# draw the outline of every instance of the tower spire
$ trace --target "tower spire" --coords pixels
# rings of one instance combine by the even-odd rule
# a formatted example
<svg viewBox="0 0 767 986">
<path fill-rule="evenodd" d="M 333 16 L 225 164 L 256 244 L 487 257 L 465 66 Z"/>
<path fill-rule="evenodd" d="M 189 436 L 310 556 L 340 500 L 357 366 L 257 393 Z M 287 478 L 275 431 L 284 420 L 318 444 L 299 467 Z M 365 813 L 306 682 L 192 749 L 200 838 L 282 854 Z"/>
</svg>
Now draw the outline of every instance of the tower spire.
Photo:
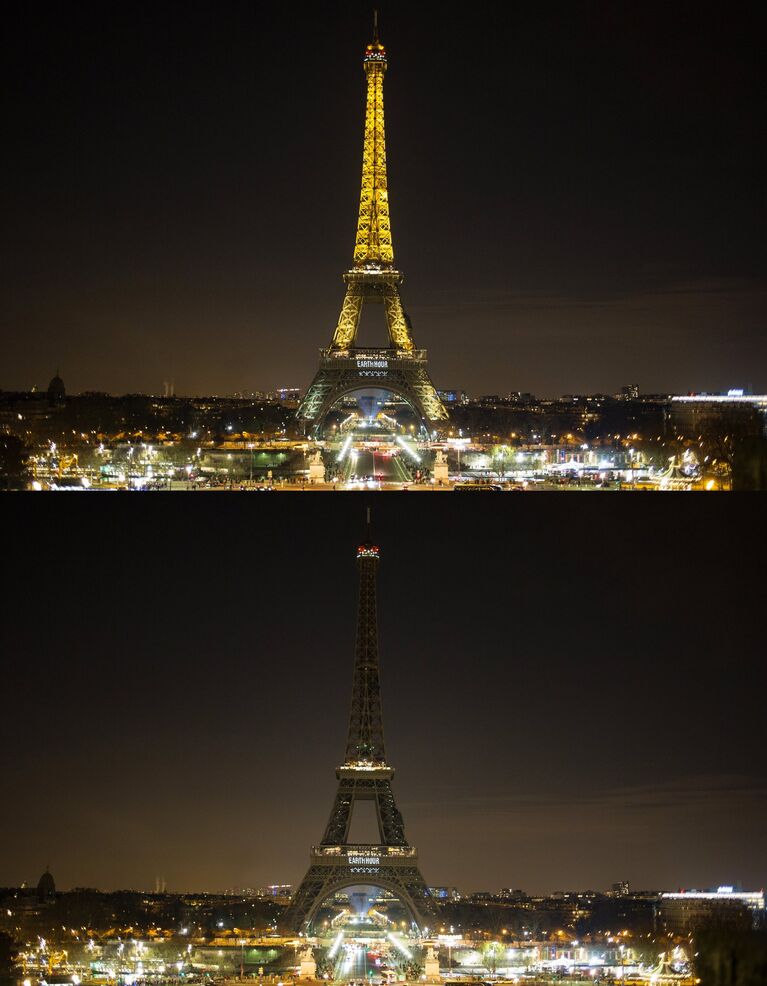
<svg viewBox="0 0 767 986">
<path fill-rule="evenodd" d="M 367 80 L 366 109 L 360 201 L 354 255 L 354 267 L 361 267 L 368 263 L 393 265 L 394 255 L 389 214 L 386 160 L 383 81 L 387 66 L 386 52 L 378 37 L 377 9 L 374 13 L 374 40 L 366 46 L 363 63 Z"/>
<path fill-rule="evenodd" d="M 373 543 L 370 528 L 370 507 L 367 513 L 366 540 L 357 547 L 359 583 L 357 626 L 351 707 L 345 761 L 346 766 L 362 762 L 382 765 L 386 764 L 380 692 L 380 679 L 378 653 L 377 609 L 376 590 L 377 570 L 380 554 L 378 546 Z"/>
</svg>

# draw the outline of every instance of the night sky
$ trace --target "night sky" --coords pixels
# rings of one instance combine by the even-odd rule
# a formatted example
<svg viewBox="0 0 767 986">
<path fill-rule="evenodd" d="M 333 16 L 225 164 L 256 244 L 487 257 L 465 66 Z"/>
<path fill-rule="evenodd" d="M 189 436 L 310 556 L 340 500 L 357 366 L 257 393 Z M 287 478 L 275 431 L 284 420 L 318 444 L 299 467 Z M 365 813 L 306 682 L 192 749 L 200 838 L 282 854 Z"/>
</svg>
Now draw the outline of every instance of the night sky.
<svg viewBox="0 0 767 986">
<path fill-rule="evenodd" d="M 417 343 L 429 347 L 432 376 L 439 387 L 463 387 L 476 394 L 525 390 L 543 395 L 616 389 L 636 381 L 646 393 L 749 386 L 767 391 L 763 101 L 762 5 L 755 3 L 471 3 L 458 12 L 448 3 L 381 2 L 381 35 L 389 53 L 386 98 L 392 229 Z M 364 84 L 361 57 L 370 33 L 372 3 L 114 2 L 16 3 L 4 12 L 2 47 L 3 140 L 0 388 L 44 387 L 58 366 L 69 390 L 158 391 L 172 377 L 178 393 L 201 394 L 308 385 L 336 321 L 344 288 L 339 275 L 351 262 L 361 160 Z"/>
<path fill-rule="evenodd" d="M 762 888 L 767 870 L 763 549 L 767 528 L 762 504 L 757 498 L 568 496 L 459 499 L 449 495 L 345 497 L 300 494 L 265 497 L 208 494 L 192 497 L 7 499 L 5 520 L 24 535 L 24 545 L 6 566 L 0 763 L 5 809 L 0 814 L 0 886 L 36 880 L 48 862 L 59 885 L 151 888 L 160 874 L 172 889 L 219 889 L 298 881 L 328 819 L 345 744 L 356 615 L 356 552 L 366 502 L 374 501 L 374 528 L 382 549 L 379 602 L 384 720 L 397 797 L 427 881 L 469 891 L 512 886 L 532 891 L 605 887 L 623 878 L 642 888 L 735 884 Z"/>
</svg>

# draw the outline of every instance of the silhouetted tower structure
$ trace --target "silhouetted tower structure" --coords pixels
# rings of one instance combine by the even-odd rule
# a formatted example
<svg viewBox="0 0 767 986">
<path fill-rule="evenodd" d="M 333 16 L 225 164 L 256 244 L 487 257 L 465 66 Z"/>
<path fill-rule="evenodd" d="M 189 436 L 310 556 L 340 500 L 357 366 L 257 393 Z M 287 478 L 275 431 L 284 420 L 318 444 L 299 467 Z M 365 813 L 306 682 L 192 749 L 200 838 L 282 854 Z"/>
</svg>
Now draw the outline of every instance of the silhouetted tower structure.
<svg viewBox="0 0 767 986">
<path fill-rule="evenodd" d="M 296 414 L 306 430 L 316 436 L 320 434 L 326 416 L 336 402 L 347 395 L 366 388 L 377 388 L 393 392 L 405 400 L 419 417 L 427 431 L 433 432 L 449 416 L 428 375 L 426 350 L 416 349 L 410 321 L 403 307 L 399 291 L 403 276 L 394 263 L 394 251 L 390 220 L 386 160 L 383 85 L 387 64 L 386 52 L 379 40 L 376 17 L 373 41 L 366 46 L 363 63 L 367 83 L 362 175 L 358 219 L 352 267 L 343 275 L 346 291 L 337 325 L 329 348 L 321 350 L 320 367 Z M 357 347 L 357 336 L 362 310 L 366 303 L 383 305 L 389 338 L 389 347 Z"/>
<path fill-rule="evenodd" d="M 57 368 L 56 373 L 49 383 L 47 390 L 48 400 L 50 404 L 64 404 L 66 396 L 65 386 Z"/>
<path fill-rule="evenodd" d="M 337 768 L 338 790 L 321 844 L 312 848 L 309 868 L 285 915 L 286 928 L 295 932 L 310 929 L 320 907 L 333 893 L 350 886 L 369 885 L 384 888 L 396 896 L 408 910 L 419 929 L 434 928 L 438 921 L 436 906 L 420 873 L 417 850 L 407 842 L 402 816 L 397 807 L 391 783 L 394 770 L 386 760 L 380 691 L 376 600 L 376 580 L 381 550 L 372 541 L 368 520 L 367 536 L 357 549 L 359 580 L 358 614 L 351 707 L 344 763 Z M 359 801 L 373 802 L 379 838 L 377 843 L 356 844 L 348 841 L 355 806 Z"/>
<path fill-rule="evenodd" d="M 55 899 L 56 891 L 54 879 L 50 871 L 50 867 L 48 865 L 45 872 L 41 876 L 37 885 L 37 895 L 39 903 L 50 903 Z"/>
</svg>

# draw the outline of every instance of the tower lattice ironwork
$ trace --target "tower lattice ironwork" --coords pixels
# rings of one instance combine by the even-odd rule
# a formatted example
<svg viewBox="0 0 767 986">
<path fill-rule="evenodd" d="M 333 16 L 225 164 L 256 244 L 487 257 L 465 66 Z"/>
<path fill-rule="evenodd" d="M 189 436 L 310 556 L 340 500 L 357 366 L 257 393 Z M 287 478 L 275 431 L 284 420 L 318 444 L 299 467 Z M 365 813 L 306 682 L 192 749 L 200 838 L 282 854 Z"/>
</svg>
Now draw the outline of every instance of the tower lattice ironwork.
<svg viewBox="0 0 767 986">
<path fill-rule="evenodd" d="M 399 289 L 404 276 L 395 266 L 389 207 L 386 161 L 383 85 L 387 65 L 386 52 L 379 40 L 376 22 L 373 41 L 366 47 L 363 63 L 366 76 L 366 105 L 360 202 L 352 267 L 343 275 L 346 289 L 338 322 L 329 347 L 321 350 L 320 367 L 298 410 L 298 419 L 317 437 L 330 409 L 342 396 L 370 387 L 391 391 L 406 400 L 430 432 L 447 419 L 447 412 L 428 375 L 426 350 L 416 348 L 410 321 L 403 307 Z M 357 347 L 357 337 L 362 310 L 365 303 L 382 304 L 389 336 L 388 347 Z"/>
<path fill-rule="evenodd" d="M 394 770 L 386 760 L 380 691 L 376 602 L 376 582 L 380 551 L 372 541 L 369 533 L 357 550 L 359 577 L 358 616 L 350 718 L 344 763 L 337 768 L 338 790 L 321 843 L 312 848 L 309 869 L 293 897 L 284 919 L 286 929 L 294 932 L 310 930 L 320 907 L 335 892 L 351 886 L 370 885 L 387 889 L 403 903 L 418 928 L 435 927 L 438 920 L 435 903 L 420 873 L 417 851 L 406 839 L 402 816 L 397 807 L 391 783 Z M 375 844 L 350 843 L 349 836 L 355 804 L 362 801 L 373 802 L 379 839 Z"/>
</svg>

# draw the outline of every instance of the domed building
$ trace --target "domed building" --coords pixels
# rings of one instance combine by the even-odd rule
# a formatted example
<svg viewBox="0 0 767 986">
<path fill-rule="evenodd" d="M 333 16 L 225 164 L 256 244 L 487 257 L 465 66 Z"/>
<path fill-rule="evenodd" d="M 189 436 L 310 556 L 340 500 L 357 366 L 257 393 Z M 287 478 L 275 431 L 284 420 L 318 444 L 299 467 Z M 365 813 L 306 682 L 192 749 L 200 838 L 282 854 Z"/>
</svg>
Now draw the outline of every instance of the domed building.
<svg viewBox="0 0 767 986">
<path fill-rule="evenodd" d="M 55 897 L 55 882 L 48 868 L 38 880 L 37 891 L 38 900 L 42 903 L 52 901 Z"/>
<path fill-rule="evenodd" d="M 47 392 L 49 403 L 54 404 L 59 404 L 64 403 L 66 395 L 65 387 L 64 383 L 57 370 L 55 375 L 51 380 L 48 386 Z"/>
</svg>

